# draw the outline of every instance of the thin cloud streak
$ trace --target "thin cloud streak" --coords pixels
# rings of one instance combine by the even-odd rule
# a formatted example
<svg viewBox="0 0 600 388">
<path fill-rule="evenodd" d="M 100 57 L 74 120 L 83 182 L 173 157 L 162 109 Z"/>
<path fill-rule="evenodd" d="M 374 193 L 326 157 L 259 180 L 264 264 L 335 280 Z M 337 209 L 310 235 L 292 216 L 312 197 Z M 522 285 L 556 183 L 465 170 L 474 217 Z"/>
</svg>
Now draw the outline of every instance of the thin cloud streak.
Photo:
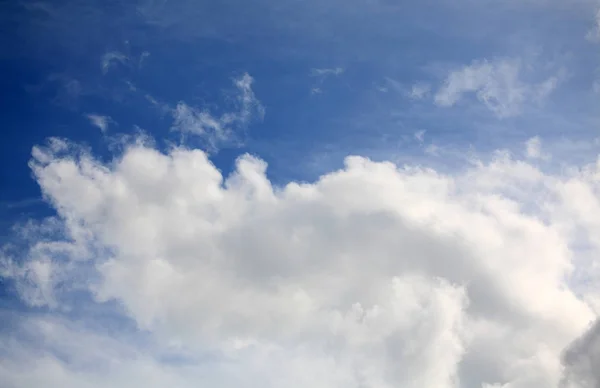
<svg viewBox="0 0 600 388">
<path fill-rule="evenodd" d="M 191 134 L 202 138 L 211 152 L 216 152 L 222 145 L 239 146 L 243 144 L 246 127 L 254 120 L 263 120 L 265 109 L 252 91 L 253 78 L 247 73 L 233 81 L 236 90 L 234 111 L 224 113 L 219 116 L 214 115 L 205 109 L 192 107 L 183 102 L 179 102 L 176 107 L 172 110 L 173 122 L 171 129 L 186 134 Z"/>
</svg>

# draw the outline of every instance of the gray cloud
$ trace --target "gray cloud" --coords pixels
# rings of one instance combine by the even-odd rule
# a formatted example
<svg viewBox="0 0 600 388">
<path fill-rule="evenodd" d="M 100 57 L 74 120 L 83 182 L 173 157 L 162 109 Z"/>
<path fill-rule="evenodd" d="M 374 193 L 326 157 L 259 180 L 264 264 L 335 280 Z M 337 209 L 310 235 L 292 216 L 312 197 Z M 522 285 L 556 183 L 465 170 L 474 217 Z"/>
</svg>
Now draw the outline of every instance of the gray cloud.
<svg viewBox="0 0 600 388">
<path fill-rule="evenodd" d="M 577 339 L 565 350 L 562 360 L 565 370 L 563 379 L 561 383 L 561 388 L 600 388 L 600 321 L 596 321 L 582 336 Z"/>
</svg>

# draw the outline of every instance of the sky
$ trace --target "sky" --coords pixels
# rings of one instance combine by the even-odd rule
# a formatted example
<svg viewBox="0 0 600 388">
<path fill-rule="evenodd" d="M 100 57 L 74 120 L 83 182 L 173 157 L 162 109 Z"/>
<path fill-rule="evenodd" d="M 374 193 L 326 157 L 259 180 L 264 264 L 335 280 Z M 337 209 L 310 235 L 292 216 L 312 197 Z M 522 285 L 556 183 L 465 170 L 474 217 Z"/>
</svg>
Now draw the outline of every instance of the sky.
<svg viewBox="0 0 600 388">
<path fill-rule="evenodd" d="M 0 384 L 1 388 L 74 387 L 361 388 L 600 388 L 600 3 L 596 0 L 346 0 L 241 0 L 13 1 L 0 2 Z"/>
</svg>

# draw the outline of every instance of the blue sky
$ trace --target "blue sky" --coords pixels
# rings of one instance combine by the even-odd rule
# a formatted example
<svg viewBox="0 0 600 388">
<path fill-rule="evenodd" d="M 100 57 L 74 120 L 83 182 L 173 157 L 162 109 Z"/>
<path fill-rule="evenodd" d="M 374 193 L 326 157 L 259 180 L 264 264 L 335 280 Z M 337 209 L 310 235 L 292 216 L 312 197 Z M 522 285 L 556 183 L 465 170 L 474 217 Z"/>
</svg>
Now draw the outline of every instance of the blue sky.
<svg viewBox="0 0 600 388">
<path fill-rule="evenodd" d="M 600 6 L 593 0 L 457 0 L 269 1 L 142 0 L 138 1 L 16 1 L 0 4 L 2 141 L 0 145 L 0 312 L 4 317 L 0 335 L 0 379 L 13 387 L 35 387 L 51 378 L 59 386 L 189 386 L 200 379 L 210 386 L 286 386 L 300 384 L 322 387 L 593 387 L 600 377 L 581 365 L 600 356 L 593 324 L 600 309 L 596 252 L 600 254 L 600 187 L 598 183 L 600 63 Z M 28 374 L 21 366 L 33 362 L 37 366 Z M 299 371 L 313 369 L 311 378 Z"/>
</svg>

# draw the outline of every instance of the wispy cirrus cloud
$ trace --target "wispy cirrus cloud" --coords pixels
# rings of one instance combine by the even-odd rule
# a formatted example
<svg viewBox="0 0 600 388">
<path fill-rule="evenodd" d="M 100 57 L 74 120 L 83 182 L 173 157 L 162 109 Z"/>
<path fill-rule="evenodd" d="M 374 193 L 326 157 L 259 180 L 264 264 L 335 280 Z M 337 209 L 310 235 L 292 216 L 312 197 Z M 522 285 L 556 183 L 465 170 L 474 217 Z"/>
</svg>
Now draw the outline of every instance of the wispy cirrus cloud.
<svg viewBox="0 0 600 388">
<path fill-rule="evenodd" d="M 335 68 L 315 68 L 311 69 L 310 76 L 316 79 L 316 83 L 312 86 L 311 90 L 311 94 L 319 94 L 323 92 L 322 87 L 326 80 L 330 77 L 336 77 L 341 75 L 344 73 L 345 69 L 341 67 L 337 67 Z"/>
<path fill-rule="evenodd" d="M 559 75 L 554 75 L 538 83 L 528 82 L 523 79 L 522 69 L 523 65 L 519 59 L 499 59 L 492 61 L 476 61 L 457 70 L 451 71 L 446 78 L 443 85 L 437 91 L 434 96 L 434 102 L 438 105 L 444 107 L 454 106 L 467 96 L 472 95 L 488 109 L 499 118 L 503 118 L 515 116 L 521 113 L 526 104 L 533 102 L 540 102 L 547 98 L 557 87 L 561 79 Z"/>
<path fill-rule="evenodd" d="M 117 66 L 123 66 L 131 68 L 141 68 L 150 56 L 150 51 L 143 51 L 138 55 L 126 54 L 120 51 L 115 50 L 104 53 L 101 59 L 101 69 L 103 74 L 105 75 L 109 72 L 111 68 L 115 68 Z"/>
<path fill-rule="evenodd" d="M 344 69 L 340 67 L 335 67 L 337 68 L 315 68 L 311 69 L 311 76 L 315 77 L 319 77 L 336 76 L 341 75 L 344 71 Z"/>
<path fill-rule="evenodd" d="M 599 42 L 600 40 L 600 8 L 595 15 L 593 27 L 589 30 L 586 36 L 587 39 L 593 42 Z"/>
<path fill-rule="evenodd" d="M 414 100 L 420 100 L 425 98 L 430 94 L 431 90 L 431 86 L 427 83 L 424 83 L 420 82 L 422 83 L 417 83 L 412 86 L 409 93 L 409 97 Z"/>
<path fill-rule="evenodd" d="M 407 85 L 400 82 L 390 77 L 385 77 L 383 84 L 378 87 L 378 90 L 385 93 L 389 91 L 393 91 L 400 94 L 405 97 L 409 99 L 414 101 L 423 100 L 429 97 L 431 93 L 431 84 L 428 82 L 416 82 L 411 85 Z"/>
<path fill-rule="evenodd" d="M 265 113 L 265 109 L 252 91 L 253 78 L 247 73 L 233 81 L 236 90 L 234 111 L 224 113 L 220 115 L 214 115 L 208 109 L 191 107 L 184 102 L 179 102 L 172 112 L 173 119 L 172 130 L 178 131 L 184 134 L 190 134 L 198 136 L 204 140 L 211 151 L 215 151 L 224 144 L 238 144 L 242 142 L 245 129 L 255 119 L 262 119 Z"/>
<path fill-rule="evenodd" d="M 118 51 L 111 51 L 106 53 L 102 56 L 101 65 L 102 73 L 105 74 L 111 69 L 111 67 L 115 66 L 120 63 L 121 65 L 126 64 L 130 61 L 129 57 L 122 53 Z"/>
<path fill-rule="evenodd" d="M 106 133 L 110 124 L 114 122 L 110 116 L 101 115 L 95 114 L 88 114 L 86 116 L 92 125 L 98 128 L 102 133 Z"/>
</svg>

